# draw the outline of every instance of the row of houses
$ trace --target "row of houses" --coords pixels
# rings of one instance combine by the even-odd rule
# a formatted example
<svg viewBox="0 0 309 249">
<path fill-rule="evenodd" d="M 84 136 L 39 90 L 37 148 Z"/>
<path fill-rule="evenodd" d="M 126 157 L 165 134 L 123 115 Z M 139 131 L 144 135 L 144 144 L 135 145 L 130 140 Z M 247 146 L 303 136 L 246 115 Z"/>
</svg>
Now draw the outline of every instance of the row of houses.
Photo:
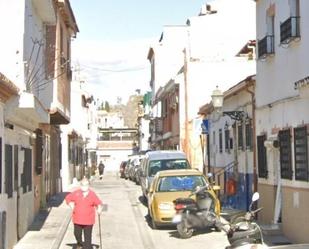
<svg viewBox="0 0 309 249">
<path fill-rule="evenodd" d="M 0 6 L 2 12 L 0 19 L 1 40 L 0 45 L 0 213 L 0 248 L 11 248 L 26 232 L 34 217 L 41 208 L 45 208 L 48 201 L 54 194 L 66 190 L 74 178 L 79 178 L 89 173 L 88 167 L 96 163 L 96 128 L 95 113 L 96 109 L 94 100 L 83 88 L 83 83 L 77 79 L 72 81 L 71 56 L 71 42 L 79 31 L 69 0 L 24 0 L 20 1 L 2 0 Z"/>
<path fill-rule="evenodd" d="M 158 42 L 150 47 L 148 57 L 151 67 L 151 101 L 144 101 L 145 119 L 149 120 L 149 146 L 154 149 L 179 149 L 185 151 L 193 167 L 198 168 L 204 172 L 213 172 L 216 182 L 222 186 L 220 196 L 224 205 L 239 209 L 247 209 L 253 192 L 258 191 L 261 196 L 258 204 L 264 208 L 259 217 L 260 222 L 267 224 L 279 224 L 286 236 L 294 242 L 307 242 L 308 218 L 306 210 L 309 195 L 308 174 L 308 127 L 309 115 L 307 106 L 309 99 L 308 74 L 309 30 L 306 25 L 309 17 L 306 11 L 309 7 L 306 0 L 259 0 L 255 1 L 239 0 L 216 0 L 202 6 L 199 14 L 186 20 L 186 25 L 172 26 L 164 26 L 162 34 Z"/>
</svg>

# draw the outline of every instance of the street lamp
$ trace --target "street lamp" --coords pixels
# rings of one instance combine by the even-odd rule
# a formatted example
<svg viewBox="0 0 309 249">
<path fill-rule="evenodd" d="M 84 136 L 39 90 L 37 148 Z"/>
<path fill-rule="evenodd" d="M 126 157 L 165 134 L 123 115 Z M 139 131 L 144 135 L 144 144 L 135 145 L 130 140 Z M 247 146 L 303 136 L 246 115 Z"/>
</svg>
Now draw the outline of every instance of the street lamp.
<svg viewBox="0 0 309 249">
<path fill-rule="evenodd" d="M 214 109 L 220 111 L 223 105 L 223 102 L 224 96 L 221 90 L 218 89 L 218 86 L 216 86 L 216 88 L 213 92 L 211 96 Z M 227 112 L 222 112 L 223 117 L 225 115 L 226 115 L 230 117 L 231 119 L 239 121 L 242 121 L 246 115 L 244 111 L 225 111 Z"/>
<path fill-rule="evenodd" d="M 216 86 L 216 88 L 213 92 L 211 96 L 212 100 L 213 106 L 215 109 L 219 109 L 222 108 L 223 104 L 223 98 L 224 96 L 221 90 L 218 89 L 218 86 Z"/>
</svg>

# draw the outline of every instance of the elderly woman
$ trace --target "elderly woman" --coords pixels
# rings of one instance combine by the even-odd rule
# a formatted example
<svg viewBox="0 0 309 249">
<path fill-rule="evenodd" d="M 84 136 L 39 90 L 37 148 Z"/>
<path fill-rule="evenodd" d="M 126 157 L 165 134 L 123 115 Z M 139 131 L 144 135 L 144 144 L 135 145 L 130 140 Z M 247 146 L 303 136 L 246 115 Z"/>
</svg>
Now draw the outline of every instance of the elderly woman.
<svg viewBox="0 0 309 249">
<path fill-rule="evenodd" d="M 77 249 L 92 249 L 92 229 L 95 222 L 95 210 L 99 215 L 102 211 L 102 202 L 98 197 L 89 187 L 89 183 L 88 179 L 84 177 L 80 183 L 80 189 L 77 190 L 68 194 L 65 199 L 67 204 L 71 207 L 73 211 L 72 218 L 74 226 L 74 235 L 76 239 L 77 243 Z M 82 241 L 82 231 L 84 234 L 84 244 Z"/>
</svg>

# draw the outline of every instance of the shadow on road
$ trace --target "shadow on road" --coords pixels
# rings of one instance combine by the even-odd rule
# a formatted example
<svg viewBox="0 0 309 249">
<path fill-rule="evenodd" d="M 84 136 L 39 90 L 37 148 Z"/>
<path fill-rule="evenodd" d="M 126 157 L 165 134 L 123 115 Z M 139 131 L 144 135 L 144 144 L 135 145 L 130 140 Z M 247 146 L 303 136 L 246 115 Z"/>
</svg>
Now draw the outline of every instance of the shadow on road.
<svg viewBox="0 0 309 249">
<path fill-rule="evenodd" d="M 147 198 L 146 198 L 142 195 L 143 196 L 139 196 L 138 199 L 140 202 L 141 203 L 146 207 L 148 207 Z"/>
<path fill-rule="evenodd" d="M 77 249 L 77 244 L 75 243 L 69 243 L 65 245 L 72 247 L 72 249 Z M 100 247 L 100 246 L 96 244 L 92 244 L 92 247 L 96 249 L 99 249 Z"/>
<path fill-rule="evenodd" d="M 49 214 L 51 208 L 55 207 L 59 207 L 63 202 L 65 197 L 68 193 L 69 192 L 62 192 L 50 197 L 50 198 L 48 202 L 47 201 L 46 209 L 41 209 L 35 217 L 32 223 L 29 228 L 29 231 L 40 231 L 44 224 Z"/>
<path fill-rule="evenodd" d="M 205 229 L 195 230 L 192 236 L 193 238 L 193 236 L 197 236 L 203 234 L 212 233 L 210 232 L 215 232 L 215 229 L 207 228 Z M 170 237 L 182 239 L 179 234 L 177 230 L 175 231 L 170 231 L 169 233 Z"/>
</svg>

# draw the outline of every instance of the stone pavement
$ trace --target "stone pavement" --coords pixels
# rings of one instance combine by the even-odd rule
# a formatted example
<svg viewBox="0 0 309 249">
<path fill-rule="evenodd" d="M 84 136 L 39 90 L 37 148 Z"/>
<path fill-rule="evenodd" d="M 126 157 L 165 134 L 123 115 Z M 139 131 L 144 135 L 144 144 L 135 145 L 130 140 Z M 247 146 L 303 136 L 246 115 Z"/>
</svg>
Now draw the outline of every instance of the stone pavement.
<svg viewBox="0 0 309 249">
<path fill-rule="evenodd" d="M 36 217 L 34 221 L 29 230 L 21 240 L 15 245 L 14 249 L 56 249 L 61 248 L 61 243 L 66 244 L 63 238 L 68 228 L 70 223 L 71 211 L 69 207 L 63 201 L 66 193 L 60 193 L 55 195 L 48 204 L 48 209 L 40 212 Z M 268 246 L 280 245 L 280 243 L 287 243 L 289 242 L 284 236 L 272 235 L 270 234 L 263 237 Z M 270 247 L 273 248 L 280 249 L 291 248 L 289 249 L 295 248 L 300 249 L 309 248 L 309 245 L 299 245 L 298 247 L 295 245 L 287 245 L 280 247 Z M 103 230 L 104 239 L 109 239 L 110 236 L 108 236 L 104 233 L 108 232 Z M 224 210 L 228 216 L 228 212 L 234 213 L 236 210 Z M 99 241 L 95 241 L 95 247 L 98 248 Z M 74 242 L 74 237 L 68 239 L 69 242 L 72 241 Z M 98 231 L 94 231 L 95 238 L 97 236 Z M 118 225 L 121 227 L 121 224 Z M 104 194 L 101 190 L 102 194 Z"/>
<path fill-rule="evenodd" d="M 69 223 L 71 218 L 71 211 L 64 201 L 65 195 L 68 193 L 59 193 L 52 197 L 48 204 L 46 210 L 42 210 L 38 213 L 28 231 L 22 238 L 14 247 L 14 249 L 58 249 L 60 245 Z M 77 187 L 72 185 L 71 190 Z"/>
</svg>

